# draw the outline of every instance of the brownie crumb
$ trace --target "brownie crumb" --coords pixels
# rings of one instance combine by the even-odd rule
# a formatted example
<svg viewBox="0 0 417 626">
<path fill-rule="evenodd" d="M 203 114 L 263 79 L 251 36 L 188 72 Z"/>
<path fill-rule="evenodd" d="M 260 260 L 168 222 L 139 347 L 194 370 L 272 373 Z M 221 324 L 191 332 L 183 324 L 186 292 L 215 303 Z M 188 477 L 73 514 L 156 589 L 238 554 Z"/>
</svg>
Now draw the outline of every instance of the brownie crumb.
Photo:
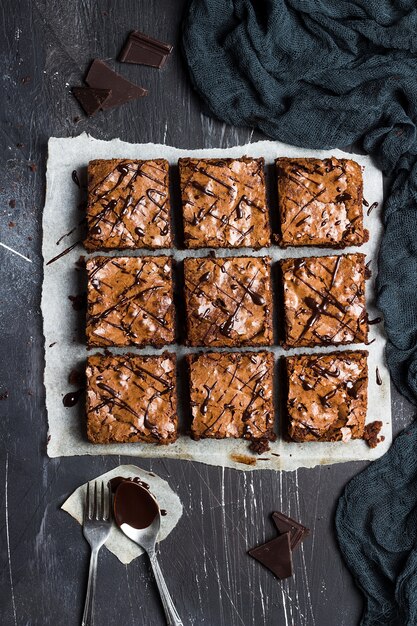
<svg viewBox="0 0 417 626">
<path fill-rule="evenodd" d="M 260 455 L 270 450 L 270 446 L 269 445 L 270 441 L 274 441 L 276 438 L 276 436 L 274 440 L 273 435 L 268 438 L 253 439 L 249 447 L 250 450 Z"/>
<path fill-rule="evenodd" d="M 16 201 L 15 199 L 11 199 L 10 198 L 9 203 L 10 208 L 15 208 L 16 206 Z"/>
<path fill-rule="evenodd" d="M 374 448 L 380 443 L 385 440 L 384 436 L 378 436 L 382 427 L 382 421 L 375 421 L 366 425 L 364 429 L 363 439 L 366 441 L 370 448 Z"/>
<path fill-rule="evenodd" d="M 0 401 L 6 400 L 9 396 L 9 393 L 7 389 L 5 392 L 4 390 L 4 392 L 0 394 Z"/>
<path fill-rule="evenodd" d="M 36 164 L 32 163 L 29 164 L 29 168 L 34 174 L 37 170 L 38 169 Z"/>
<path fill-rule="evenodd" d="M 10 229 L 11 228 L 15 227 L 16 224 L 14 223 L 16 222 L 10 221 L 8 225 Z"/>
<path fill-rule="evenodd" d="M 69 374 L 68 376 L 68 380 L 69 384 L 77 386 L 83 385 L 85 381 L 84 378 L 85 378 L 83 374 L 77 370 L 76 369 L 72 369 Z"/>
<path fill-rule="evenodd" d="M 68 296 L 68 298 L 71 302 L 72 304 L 72 308 L 76 311 L 80 311 L 87 308 L 87 295 L 84 291 L 84 293 L 73 296 L 72 295 Z"/>
</svg>

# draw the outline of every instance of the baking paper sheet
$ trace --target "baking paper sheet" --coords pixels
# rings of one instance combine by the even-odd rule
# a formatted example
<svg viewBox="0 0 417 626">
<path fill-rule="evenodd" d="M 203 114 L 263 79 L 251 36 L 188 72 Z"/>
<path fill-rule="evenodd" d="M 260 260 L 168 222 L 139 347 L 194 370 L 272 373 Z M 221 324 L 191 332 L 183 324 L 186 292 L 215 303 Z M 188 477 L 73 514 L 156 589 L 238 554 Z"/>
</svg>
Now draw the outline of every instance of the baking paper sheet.
<svg viewBox="0 0 417 626">
<path fill-rule="evenodd" d="M 167 515 L 161 516 L 161 525 L 158 537 L 158 542 L 163 541 L 175 527 L 182 515 L 183 509 L 180 499 L 165 480 L 154 474 L 146 471 L 134 465 L 121 465 L 114 469 L 93 479 L 90 483 L 103 481 L 105 485 L 114 477 L 138 477 L 145 483 L 149 485 L 150 492 L 155 496 L 161 510 L 165 510 Z M 120 529 L 114 523 L 105 545 L 123 564 L 127 564 L 142 554 L 143 550 L 122 533 Z M 85 499 L 86 495 L 87 482 L 77 489 L 65 502 L 61 508 L 82 524 Z"/>
<path fill-rule="evenodd" d="M 87 352 L 84 341 L 83 320 L 85 312 L 74 311 L 68 296 L 84 292 L 83 273 L 75 270 L 75 263 L 85 251 L 80 244 L 56 262 L 46 265 L 48 261 L 77 241 L 81 235 L 77 226 L 84 216 L 78 208 L 81 199 L 80 190 L 70 176 L 75 169 L 80 179 L 85 181 L 87 161 L 99 158 L 130 158 L 141 159 L 164 158 L 175 165 L 179 157 L 218 157 L 263 156 L 268 166 L 279 156 L 327 158 L 333 155 L 340 158 L 351 157 L 340 151 L 315 151 L 293 147 L 278 142 L 266 141 L 224 149 L 189 150 L 154 144 L 130 144 L 119 140 L 101 141 L 84 134 L 75 138 L 50 138 L 47 172 L 47 190 L 43 221 L 44 280 L 42 297 L 45 343 L 45 382 L 49 429 L 48 453 L 50 457 L 88 454 L 97 455 L 109 454 L 184 459 L 239 469 L 268 469 L 285 470 L 358 460 L 372 460 L 382 455 L 391 443 L 391 415 L 390 382 L 383 355 L 385 340 L 381 324 L 371 326 L 369 340 L 376 340 L 369 346 L 358 344 L 351 348 L 369 350 L 369 397 L 367 421 L 382 420 L 385 440 L 372 451 L 363 440 L 331 443 L 287 443 L 280 438 L 271 445 L 271 450 L 260 457 L 249 452 L 247 440 L 202 440 L 196 442 L 182 435 L 177 442 L 168 446 L 141 443 L 129 444 L 94 445 L 86 439 L 83 400 L 72 408 L 64 408 L 62 400 L 64 394 L 77 388 L 68 385 L 68 374 L 73 368 L 84 369 Z M 372 261 L 373 277 L 367 283 L 367 308 L 371 319 L 378 315 L 373 305 L 377 254 L 382 228 L 380 213 L 382 198 L 382 175 L 368 157 L 355 155 L 354 159 L 364 167 L 364 195 L 369 203 L 378 202 L 379 206 L 368 215 L 364 212 L 365 225 L 370 231 L 370 240 L 359 249 Z M 341 253 L 333 250 L 305 248 L 283 250 L 275 246 L 256 251 L 245 249 L 216 251 L 217 256 L 268 255 L 275 261 L 287 257 L 309 256 Z M 166 250 L 154 254 L 172 254 L 177 261 L 187 256 L 205 256 L 209 250 L 190 251 Z M 334 347 L 285 351 L 276 345 L 272 350 L 277 358 L 284 354 L 333 351 Z M 129 350 L 141 354 L 157 354 L 163 351 L 150 348 Z M 196 349 L 173 346 L 179 357 Z M 179 413 L 181 421 L 184 398 L 179 397 Z M 379 370 L 382 386 L 376 384 L 376 366 Z M 56 244 L 62 236 L 75 228 L 73 232 Z M 133 254 L 148 255 L 149 251 L 138 251 Z"/>
</svg>

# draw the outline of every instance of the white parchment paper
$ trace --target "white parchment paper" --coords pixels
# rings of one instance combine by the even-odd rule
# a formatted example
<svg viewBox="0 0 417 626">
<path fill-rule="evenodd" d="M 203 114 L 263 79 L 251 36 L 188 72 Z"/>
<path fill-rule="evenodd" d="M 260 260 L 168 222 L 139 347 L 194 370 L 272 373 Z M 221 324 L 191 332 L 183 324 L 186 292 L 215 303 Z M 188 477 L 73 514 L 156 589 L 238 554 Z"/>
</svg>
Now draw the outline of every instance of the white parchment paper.
<svg viewBox="0 0 417 626">
<path fill-rule="evenodd" d="M 119 140 L 101 141 L 84 134 L 75 138 L 50 138 L 47 172 L 47 190 L 43 221 L 44 279 L 42 297 L 45 343 L 45 382 L 49 429 L 48 453 L 50 457 L 89 454 L 106 454 L 185 459 L 239 469 L 264 469 L 293 470 L 297 468 L 357 460 L 372 460 L 382 455 L 388 448 L 392 440 L 391 425 L 390 382 L 383 355 L 385 341 L 382 324 L 371 326 L 369 340 L 376 340 L 369 346 L 358 344 L 350 348 L 369 350 L 369 396 L 367 421 L 382 420 L 385 440 L 372 451 L 363 440 L 329 443 L 288 443 L 279 438 L 261 458 L 248 452 L 248 442 L 241 440 L 203 440 L 196 442 L 182 435 L 176 443 L 166 446 L 139 443 L 129 444 L 94 445 L 86 439 L 83 400 L 72 408 L 64 408 L 62 401 L 64 394 L 77 389 L 68 385 L 68 374 L 73 368 L 84 369 L 87 354 L 83 333 L 83 312 L 75 312 L 68 297 L 84 291 L 82 272 L 75 270 L 75 263 L 85 251 L 80 243 L 66 255 L 50 265 L 45 264 L 81 238 L 78 226 L 84 215 L 77 207 L 80 201 L 80 191 L 70 176 L 75 169 L 84 181 L 88 161 L 97 158 L 130 158 L 141 159 L 164 158 L 174 165 L 180 157 L 218 157 L 263 156 L 269 165 L 279 156 L 325 158 L 333 155 L 340 158 L 351 157 L 340 151 L 316 151 L 298 148 L 277 142 L 267 141 L 224 149 L 189 150 L 154 144 L 130 144 Z M 381 173 L 368 157 L 354 155 L 354 159 L 364 167 L 364 195 L 369 203 L 378 202 L 379 206 L 368 215 L 364 212 L 365 225 L 370 231 L 370 240 L 360 248 L 372 262 L 373 277 L 367 283 L 367 308 L 371 319 L 378 315 L 373 304 L 377 255 L 382 229 L 380 210 L 383 197 Z M 298 248 L 282 250 L 277 245 L 257 251 L 247 249 L 215 251 L 217 256 L 251 255 L 255 256 L 268 255 L 275 261 L 287 257 L 310 256 L 341 253 L 330 249 Z M 172 254 L 177 261 L 187 256 L 205 256 L 209 250 L 187 251 L 173 249 L 153 253 L 137 250 L 134 254 Z M 272 349 L 276 358 L 284 354 L 333 351 L 334 347 L 285 351 L 275 345 Z M 196 350 L 180 346 L 168 347 L 180 356 Z M 141 354 L 157 354 L 162 351 L 150 348 L 129 350 Z M 379 370 L 382 386 L 376 383 L 376 366 Z M 180 421 L 183 398 L 179 397 Z M 66 232 L 70 234 L 58 242 Z"/>
<path fill-rule="evenodd" d="M 182 515 L 183 509 L 180 499 L 165 480 L 154 474 L 146 471 L 134 465 L 121 465 L 116 468 L 95 478 L 99 484 L 102 480 L 105 484 L 114 477 L 139 477 L 143 482 L 148 484 L 151 492 L 155 497 L 161 510 L 165 510 L 167 515 L 161 516 L 161 525 L 158 537 L 158 542 L 163 541 L 175 527 Z M 123 564 L 127 564 L 142 554 L 143 550 L 121 532 L 114 522 L 111 531 L 105 545 Z M 86 495 L 87 482 L 77 489 L 65 502 L 61 508 L 82 524 L 85 499 Z M 93 484 L 94 480 L 89 482 Z"/>
</svg>

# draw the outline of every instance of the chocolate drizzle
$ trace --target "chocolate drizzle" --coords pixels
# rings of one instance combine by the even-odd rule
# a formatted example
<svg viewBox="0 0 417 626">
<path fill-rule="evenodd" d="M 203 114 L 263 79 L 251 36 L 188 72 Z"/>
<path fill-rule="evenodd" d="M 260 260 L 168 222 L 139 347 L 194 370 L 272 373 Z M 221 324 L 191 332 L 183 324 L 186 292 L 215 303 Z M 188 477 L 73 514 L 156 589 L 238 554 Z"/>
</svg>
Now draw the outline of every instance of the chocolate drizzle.
<svg viewBox="0 0 417 626">
<path fill-rule="evenodd" d="M 293 346 L 357 342 L 366 340 L 367 332 L 367 320 L 363 287 L 360 281 L 364 274 L 364 256 L 357 254 L 328 257 L 314 257 L 302 259 L 289 259 L 281 262 L 284 275 L 284 298 L 286 303 L 286 344 Z"/>
<path fill-rule="evenodd" d="M 80 188 L 81 188 L 81 185 L 79 179 L 78 174 L 76 170 L 73 170 L 72 173 L 72 179 L 75 184 Z"/>
<path fill-rule="evenodd" d="M 119 345 L 144 345 L 150 343 L 156 346 L 171 343 L 174 339 L 172 279 L 172 260 L 167 257 L 94 257 L 87 262 L 87 267 L 89 284 L 88 298 L 87 336 L 89 345 Z"/>
<path fill-rule="evenodd" d="M 274 440 L 274 434 L 272 428 L 274 418 L 272 400 L 272 376 L 274 360 L 272 354 L 266 352 L 250 353 L 215 353 L 209 352 L 198 355 L 193 355 L 188 358 L 189 362 L 191 386 L 191 400 L 193 417 L 192 434 L 193 438 L 210 437 L 218 438 L 229 437 L 242 437 L 252 440 Z"/>
<path fill-rule="evenodd" d="M 109 161 L 92 161 L 89 165 L 90 184 L 89 191 L 89 202 L 87 210 L 88 234 L 85 244 L 88 250 L 101 249 L 128 249 L 140 247 L 150 247 L 154 248 L 169 247 L 171 243 L 170 231 L 168 179 L 168 164 L 165 160 L 144 161 L 113 160 Z"/>
<path fill-rule="evenodd" d="M 232 247 L 251 246 L 257 248 L 270 244 L 268 213 L 266 207 L 266 197 L 263 167 L 264 163 L 263 159 L 251 159 L 245 157 L 241 159 L 206 160 L 184 158 L 179 161 L 184 220 L 185 245 L 190 248 L 207 247 Z"/>
<path fill-rule="evenodd" d="M 361 245 L 366 239 L 367 233 L 363 228 L 362 205 L 362 175 L 359 165 L 353 161 L 333 158 L 324 160 L 279 158 L 276 162 L 278 177 L 279 208 L 281 217 L 281 233 L 280 242 L 282 246 L 297 245 L 313 245 L 329 247 L 344 247 L 350 245 Z"/>
<path fill-rule="evenodd" d="M 368 324 L 370 325 L 374 325 L 378 324 L 382 322 L 382 318 L 381 317 L 377 317 L 371 320 L 368 319 Z"/>
<path fill-rule="evenodd" d="M 367 351 L 341 352 L 322 355 L 303 355 L 286 358 L 288 389 L 287 409 L 289 420 L 289 435 L 296 441 L 329 441 L 346 440 L 362 436 L 366 414 L 367 382 Z"/>
<path fill-rule="evenodd" d="M 51 259 L 46 263 L 47 266 L 55 262 L 63 257 L 73 250 L 79 243 L 82 243 L 80 241 L 76 241 L 76 242 L 67 248 L 59 254 Z"/>
<path fill-rule="evenodd" d="M 106 356 L 98 355 L 90 356 L 87 365 L 88 392 L 87 397 L 88 435 L 90 440 L 99 443 L 114 441 L 124 442 L 131 441 L 145 441 L 161 443 L 168 443 L 176 439 L 177 420 L 174 390 L 175 376 L 175 359 L 170 355 L 165 354 L 158 356 L 146 357 L 130 355 L 125 356 L 111 355 Z"/>
<path fill-rule="evenodd" d="M 272 342 L 272 311 L 269 278 L 269 259 L 265 258 L 260 259 L 253 257 L 239 257 L 222 259 L 200 258 L 187 258 L 184 263 L 187 311 L 188 339 L 191 345 L 236 345 L 236 341 L 250 345 L 262 345 Z"/>
</svg>

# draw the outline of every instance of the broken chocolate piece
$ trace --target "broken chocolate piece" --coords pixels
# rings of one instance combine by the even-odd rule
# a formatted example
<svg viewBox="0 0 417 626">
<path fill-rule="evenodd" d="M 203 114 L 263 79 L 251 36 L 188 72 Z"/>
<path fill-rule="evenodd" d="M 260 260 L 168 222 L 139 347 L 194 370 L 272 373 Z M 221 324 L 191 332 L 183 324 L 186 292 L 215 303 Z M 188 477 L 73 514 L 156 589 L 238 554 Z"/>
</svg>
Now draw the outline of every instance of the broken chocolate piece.
<svg viewBox="0 0 417 626">
<path fill-rule="evenodd" d="M 290 536 L 290 542 L 291 550 L 294 550 L 306 536 L 310 535 L 310 530 L 298 522 L 280 512 L 273 512 L 272 517 L 275 525 L 279 533 L 284 534 L 289 532 Z"/>
<path fill-rule="evenodd" d="M 293 568 L 292 555 L 290 543 L 290 532 L 287 532 L 262 545 L 248 551 L 248 554 L 257 560 L 274 574 L 277 578 L 281 579 L 290 578 L 293 574 Z"/>
<path fill-rule="evenodd" d="M 72 93 L 88 116 L 92 116 L 100 110 L 102 110 L 102 106 L 106 100 L 110 97 L 112 93 L 111 89 L 96 89 L 89 87 L 72 87 Z"/>
<path fill-rule="evenodd" d="M 380 443 L 385 440 L 384 436 L 378 436 L 382 427 L 382 421 L 375 421 L 371 423 L 366 425 L 364 429 L 363 439 L 366 441 L 370 448 L 374 448 Z"/>
<path fill-rule="evenodd" d="M 147 95 L 147 90 L 135 85 L 115 72 L 102 61 L 98 59 L 94 59 L 86 76 L 85 81 L 92 89 L 107 89 L 112 91 L 109 97 L 103 102 L 101 106 L 103 110 L 124 104 L 134 99 Z"/>
<path fill-rule="evenodd" d="M 134 30 L 129 36 L 119 56 L 119 61 L 127 63 L 140 64 L 160 69 L 164 65 L 169 54 L 171 53 L 173 46 L 149 37 L 144 34 Z"/>
</svg>

